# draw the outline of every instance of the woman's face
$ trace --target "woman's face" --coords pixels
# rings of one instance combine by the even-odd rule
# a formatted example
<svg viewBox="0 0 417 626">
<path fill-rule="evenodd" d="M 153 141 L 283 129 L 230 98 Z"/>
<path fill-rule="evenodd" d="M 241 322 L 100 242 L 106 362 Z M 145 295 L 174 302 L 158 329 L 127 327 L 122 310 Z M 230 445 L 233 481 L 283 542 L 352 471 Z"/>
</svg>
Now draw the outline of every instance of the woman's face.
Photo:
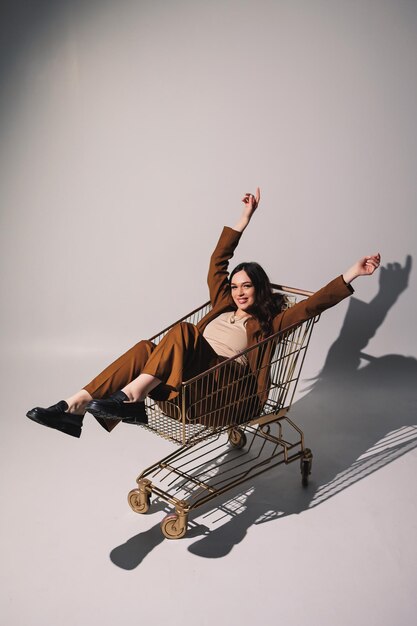
<svg viewBox="0 0 417 626">
<path fill-rule="evenodd" d="M 243 313 L 248 313 L 255 303 L 255 288 L 247 273 L 243 269 L 233 275 L 231 283 L 231 291 L 232 297 L 238 309 Z"/>
</svg>

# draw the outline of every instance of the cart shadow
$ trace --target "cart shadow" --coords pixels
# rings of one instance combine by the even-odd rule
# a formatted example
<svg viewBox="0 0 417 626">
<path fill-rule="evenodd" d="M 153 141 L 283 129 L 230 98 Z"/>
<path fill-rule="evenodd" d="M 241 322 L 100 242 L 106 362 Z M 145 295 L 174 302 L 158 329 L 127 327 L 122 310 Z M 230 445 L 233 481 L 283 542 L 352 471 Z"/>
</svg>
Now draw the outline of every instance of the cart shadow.
<svg viewBox="0 0 417 626">
<path fill-rule="evenodd" d="M 351 298 L 340 334 L 329 350 L 323 370 L 310 386 L 307 394 L 292 406 L 291 416 L 303 430 L 314 455 L 312 480 L 307 488 L 301 488 L 298 463 L 284 468 L 278 467 L 246 484 L 243 492 L 237 491 L 220 501 L 215 510 L 217 516 L 227 521 L 214 524 L 215 528 L 210 530 L 204 524 L 197 525 L 191 520 L 191 530 L 186 537 L 198 537 L 188 548 L 191 553 L 206 558 L 222 558 L 244 539 L 250 527 L 291 515 L 303 513 L 329 499 L 417 446 L 416 408 L 417 404 L 417 362 L 416 358 L 393 354 L 375 358 L 363 352 L 401 293 L 407 288 L 412 258 L 408 256 L 404 266 L 397 263 L 381 268 L 378 293 L 370 303 Z M 163 539 L 159 524 L 134 537 L 112 551 L 110 557 L 115 564 L 126 569 L 134 569 Z M 209 519 L 213 511 L 199 512 L 199 519 Z"/>
</svg>

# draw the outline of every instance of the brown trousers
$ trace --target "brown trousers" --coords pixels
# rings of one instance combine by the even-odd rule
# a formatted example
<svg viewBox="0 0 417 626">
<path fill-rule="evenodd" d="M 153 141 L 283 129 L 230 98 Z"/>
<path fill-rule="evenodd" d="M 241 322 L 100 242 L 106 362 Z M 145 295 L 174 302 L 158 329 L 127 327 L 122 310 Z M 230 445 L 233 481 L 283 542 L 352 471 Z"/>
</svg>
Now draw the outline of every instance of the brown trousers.
<svg viewBox="0 0 417 626">
<path fill-rule="evenodd" d="M 226 357 L 218 356 L 195 325 L 185 322 L 180 322 L 170 329 L 157 346 L 148 340 L 142 340 L 106 368 L 84 388 L 94 398 L 105 397 L 121 389 L 143 372 L 159 378 L 162 382 L 149 394 L 153 399 L 159 401 L 171 400 L 177 396 L 182 382 L 192 378 L 223 361 Z M 191 405 L 190 414 L 191 418 L 205 423 L 209 422 L 216 425 L 235 422 L 237 413 L 242 414 L 242 403 L 244 396 L 251 399 L 251 404 L 257 404 L 255 397 L 256 381 L 245 366 L 232 362 L 221 375 L 222 380 L 205 380 L 203 384 L 196 385 L 186 403 Z M 110 431 L 118 422 L 111 420 L 99 420 L 102 426 Z M 216 386 L 224 390 L 212 393 Z M 227 376 L 227 391 L 223 383 Z"/>
</svg>

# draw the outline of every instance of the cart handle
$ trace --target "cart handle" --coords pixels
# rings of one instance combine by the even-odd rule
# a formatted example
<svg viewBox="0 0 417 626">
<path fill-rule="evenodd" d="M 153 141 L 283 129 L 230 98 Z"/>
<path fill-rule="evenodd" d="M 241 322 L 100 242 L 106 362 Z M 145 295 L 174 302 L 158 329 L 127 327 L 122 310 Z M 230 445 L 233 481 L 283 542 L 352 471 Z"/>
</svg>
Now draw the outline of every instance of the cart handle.
<svg viewBox="0 0 417 626">
<path fill-rule="evenodd" d="M 271 286 L 275 289 L 285 292 L 297 295 L 300 295 L 308 297 L 314 294 L 314 292 L 292 287 L 271 283 Z"/>
</svg>

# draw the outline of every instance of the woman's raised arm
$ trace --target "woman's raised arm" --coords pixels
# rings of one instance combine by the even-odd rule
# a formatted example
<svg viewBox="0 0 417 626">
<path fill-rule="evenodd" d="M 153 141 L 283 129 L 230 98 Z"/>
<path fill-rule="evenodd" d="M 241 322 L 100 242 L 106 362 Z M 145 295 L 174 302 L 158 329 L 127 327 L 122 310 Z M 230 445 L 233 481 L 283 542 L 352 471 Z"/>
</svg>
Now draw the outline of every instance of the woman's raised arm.
<svg viewBox="0 0 417 626">
<path fill-rule="evenodd" d="M 353 293 L 353 288 L 350 284 L 354 279 L 360 276 L 371 276 L 380 265 L 380 253 L 374 255 L 363 257 L 350 267 L 344 274 L 339 276 L 326 285 L 309 297 L 299 302 L 278 314 L 274 319 L 273 324 L 273 331 L 276 332 L 302 322 L 319 314 L 337 304 Z"/>
<path fill-rule="evenodd" d="M 242 200 L 244 204 L 244 208 L 241 216 L 237 224 L 233 227 L 234 231 L 243 232 L 249 223 L 253 215 L 259 204 L 260 198 L 260 189 L 258 186 L 254 195 L 250 193 L 246 193 Z"/>
</svg>

